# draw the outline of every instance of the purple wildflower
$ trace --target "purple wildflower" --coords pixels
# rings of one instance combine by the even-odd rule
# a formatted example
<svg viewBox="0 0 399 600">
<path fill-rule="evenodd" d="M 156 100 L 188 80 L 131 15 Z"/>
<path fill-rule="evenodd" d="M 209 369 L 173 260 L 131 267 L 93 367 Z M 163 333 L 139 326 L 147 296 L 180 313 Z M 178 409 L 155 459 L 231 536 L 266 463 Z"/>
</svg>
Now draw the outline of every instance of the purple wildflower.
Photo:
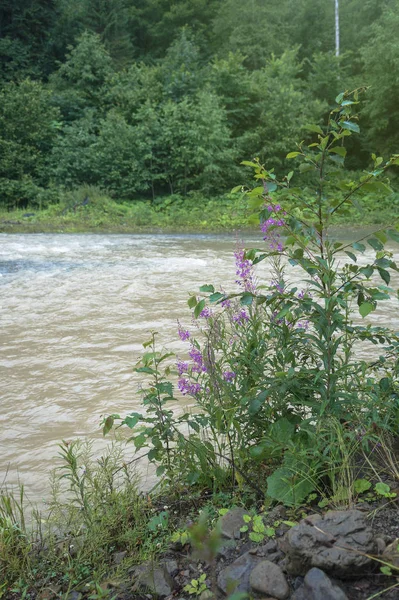
<svg viewBox="0 0 399 600">
<path fill-rule="evenodd" d="M 224 300 L 221 303 L 222 308 L 230 308 L 231 306 L 231 301 L 228 299 Z"/>
<path fill-rule="evenodd" d="M 177 368 L 179 376 L 180 376 L 184 373 L 188 372 L 188 363 L 180 360 L 178 360 L 177 363 Z"/>
<path fill-rule="evenodd" d="M 297 324 L 297 328 L 302 329 L 306 331 L 308 329 L 309 325 L 309 321 L 307 320 L 303 321 L 299 321 Z"/>
<path fill-rule="evenodd" d="M 191 383 L 188 379 L 184 378 L 182 378 L 178 380 L 178 388 L 183 395 L 187 395 L 188 394 L 194 396 L 198 394 L 201 390 L 201 388 L 200 384 L 196 383 Z"/>
<path fill-rule="evenodd" d="M 205 307 L 201 312 L 199 316 L 203 318 L 207 319 L 213 316 L 212 310 L 208 307 Z"/>
<path fill-rule="evenodd" d="M 305 296 L 305 292 L 306 294 L 305 290 L 301 290 L 298 294 L 298 296 L 297 296 L 299 300 L 302 300 Z"/>
<path fill-rule="evenodd" d="M 246 321 L 250 320 L 249 319 L 249 316 L 245 309 L 242 309 L 239 311 L 240 312 L 232 316 L 233 321 L 239 325 L 244 325 Z"/>
<path fill-rule="evenodd" d="M 190 337 L 190 333 L 188 330 L 184 330 L 181 326 L 179 322 L 178 325 L 178 334 L 181 340 L 183 341 L 187 341 Z"/>
<path fill-rule="evenodd" d="M 201 351 L 199 350 L 194 346 L 192 346 L 189 352 L 189 357 L 193 360 L 194 364 L 192 368 L 192 371 L 199 373 L 208 371 L 207 370 L 207 369 L 203 362 L 203 359 Z"/>
<path fill-rule="evenodd" d="M 272 287 L 276 288 L 276 289 L 279 293 L 283 293 L 284 292 L 284 288 L 281 284 L 281 282 L 274 280 L 272 280 L 270 284 Z"/>
<path fill-rule="evenodd" d="M 280 235 L 277 228 L 281 227 L 285 225 L 284 219 L 277 219 L 273 217 L 270 217 L 261 223 L 261 230 L 265 235 L 263 239 L 269 241 L 270 248 L 274 251 L 282 252 L 283 246 L 280 239 Z M 276 209 L 281 210 L 280 204 L 275 206 L 271 208 L 276 211 Z M 272 207 L 268 207 L 268 209 Z"/>
<path fill-rule="evenodd" d="M 227 382 L 231 382 L 235 379 L 236 375 L 236 373 L 231 371 L 226 371 L 224 372 L 223 373 L 223 379 Z"/>
<path fill-rule="evenodd" d="M 234 253 L 236 264 L 236 275 L 239 277 L 236 281 L 237 284 L 243 287 L 245 291 L 250 292 L 255 292 L 256 287 L 254 282 L 253 269 L 252 261 L 245 258 L 245 253 L 244 249 L 239 249 Z"/>
</svg>

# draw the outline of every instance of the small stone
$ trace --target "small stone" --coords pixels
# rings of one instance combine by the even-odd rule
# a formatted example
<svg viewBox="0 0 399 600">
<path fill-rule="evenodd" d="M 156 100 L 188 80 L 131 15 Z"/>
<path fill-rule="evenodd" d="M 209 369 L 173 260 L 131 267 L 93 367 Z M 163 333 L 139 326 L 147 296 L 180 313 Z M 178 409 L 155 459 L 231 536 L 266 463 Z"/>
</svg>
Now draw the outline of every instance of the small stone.
<svg viewBox="0 0 399 600">
<path fill-rule="evenodd" d="M 399 568 L 399 537 L 386 547 L 382 555 L 382 559 L 391 564 L 395 567 Z"/>
<path fill-rule="evenodd" d="M 217 551 L 217 557 L 219 558 L 223 558 L 227 559 L 234 551 L 236 548 L 236 543 L 233 539 L 229 539 L 227 540 L 223 540 L 222 544 L 219 547 Z"/>
<path fill-rule="evenodd" d="M 268 560 L 263 560 L 251 572 L 249 581 L 251 589 L 261 594 L 271 595 L 278 600 L 285 600 L 289 595 L 289 587 L 281 568 L 279 566 Z"/>
<path fill-rule="evenodd" d="M 384 540 L 380 537 L 375 538 L 375 540 L 377 547 L 377 551 L 379 555 L 384 553 L 384 552 L 386 548 L 386 544 Z"/>
<path fill-rule="evenodd" d="M 200 594 L 199 599 L 200 600 L 211 600 L 214 598 L 214 594 L 210 591 L 212 590 L 205 590 Z"/>
<path fill-rule="evenodd" d="M 233 508 L 228 512 L 221 517 L 219 521 L 221 532 L 222 537 L 229 539 L 240 539 L 241 535 L 240 529 L 245 525 L 243 518 L 244 514 L 248 514 L 244 509 L 240 508 Z"/>
<path fill-rule="evenodd" d="M 221 571 L 220 571 L 217 582 L 219 589 L 227 595 L 228 595 L 236 591 L 239 592 L 250 592 L 250 587 L 249 580 L 251 572 L 257 564 L 263 560 L 260 557 L 246 552 L 232 563 Z"/>
<path fill-rule="evenodd" d="M 134 581 L 133 591 L 140 591 L 145 590 L 159 597 L 163 597 L 168 596 L 172 593 L 174 585 L 173 579 L 169 575 L 164 567 L 158 566 L 148 562 L 138 566 L 134 570 L 135 583 Z"/>
<path fill-rule="evenodd" d="M 272 540 L 270 540 L 265 544 L 257 548 L 257 552 L 258 556 L 265 556 L 269 554 L 275 553 L 278 549 L 276 541 Z"/>
<path fill-rule="evenodd" d="M 113 563 L 116 565 L 118 565 L 122 563 L 127 554 L 127 552 L 125 551 L 120 551 L 122 552 L 117 552 L 113 554 Z"/>
<path fill-rule="evenodd" d="M 348 600 L 348 598 L 341 588 L 330 580 L 327 575 L 321 570 L 317 568 L 312 568 L 306 575 L 302 586 L 297 589 L 291 597 L 291 600 Z"/>
<path fill-rule="evenodd" d="M 162 563 L 167 573 L 172 577 L 176 575 L 179 569 L 179 567 L 177 561 L 172 559 L 168 559 L 170 560 L 166 560 Z"/>
</svg>

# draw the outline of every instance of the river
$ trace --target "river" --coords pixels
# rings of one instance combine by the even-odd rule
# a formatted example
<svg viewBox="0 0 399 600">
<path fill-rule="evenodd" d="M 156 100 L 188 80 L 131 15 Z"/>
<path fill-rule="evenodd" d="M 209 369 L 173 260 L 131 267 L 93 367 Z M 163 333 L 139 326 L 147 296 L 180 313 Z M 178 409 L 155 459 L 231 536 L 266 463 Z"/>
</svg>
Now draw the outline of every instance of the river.
<svg viewBox="0 0 399 600">
<path fill-rule="evenodd" d="M 99 426 L 101 415 L 117 412 L 124 414 L 139 407 L 138 376 L 132 370 L 152 329 L 158 331 L 160 343 L 175 351 L 183 348 L 177 334 L 177 320 L 190 325 L 191 316 L 186 302 L 189 292 L 196 292 L 201 284 L 210 283 L 228 290 L 234 290 L 235 270 L 233 253 L 237 242 L 234 236 L 208 235 L 138 235 L 0 234 L 0 301 L 1 305 L 0 372 L 1 398 L 0 427 L 0 487 L 5 480 L 9 486 L 23 483 L 31 500 L 40 501 L 48 492 L 48 473 L 54 467 L 58 441 L 90 436 L 99 449 L 103 443 Z M 378 311 L 378 324 L 399 327 L 397 300 L 393 300 L 382 304 Z M 262 246 L 261 236 L 245 240 L 246 245 Z M 266 262 L 259 266 L 259 277 L 269 277 Z M 373 256 L 371 252 L 360 260 L 365 262 Z M 399 262 L 399 249 L 392 248 Z"/>
</svg>

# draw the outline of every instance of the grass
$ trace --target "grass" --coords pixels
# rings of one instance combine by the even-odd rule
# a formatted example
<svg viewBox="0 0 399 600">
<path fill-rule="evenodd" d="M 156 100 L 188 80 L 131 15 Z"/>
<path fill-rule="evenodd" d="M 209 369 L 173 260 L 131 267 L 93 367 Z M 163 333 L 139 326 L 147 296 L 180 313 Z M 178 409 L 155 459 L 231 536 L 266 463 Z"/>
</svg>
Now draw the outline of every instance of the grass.
<svg viewBox="0 0 399 600">
<path fill-rule="evenodd" d="M 61 193 L 59 203 L 51 205 L 44 209 L 27 208 L 10 212 L 0 209 L 0 232 L 7 233 L 87 233 L 92 232 L 117 233 L 164 232 L 213 232 L 230 231 L 238 229 L 255 229 L 255 225 L 251 223 L 246 202 L 240 195 L 227 194 L 221 197 L 209 199 L 197 194 L 191 194 L 185 198 L 178 195 L 159 198 L 153 202 L 142 200 L 120 203 L 110 198 L 101 189 L 94 187 L 86 186 L 75 190 Z M 334 224 L 341 226 L 349 225 L 353 227 L 354 222 L 359 226 L 374 224 L 391 224 L 395 222 L 399 213 L 399 194 L 394 193 L 385 198 L 370 195 L 363 198 L 359 210 L 354 207 L 350 208 L 345 215 L 338 218 Z M 289 205 L 288 209 L 301 217 L 301 208 Z"/>
</svg>

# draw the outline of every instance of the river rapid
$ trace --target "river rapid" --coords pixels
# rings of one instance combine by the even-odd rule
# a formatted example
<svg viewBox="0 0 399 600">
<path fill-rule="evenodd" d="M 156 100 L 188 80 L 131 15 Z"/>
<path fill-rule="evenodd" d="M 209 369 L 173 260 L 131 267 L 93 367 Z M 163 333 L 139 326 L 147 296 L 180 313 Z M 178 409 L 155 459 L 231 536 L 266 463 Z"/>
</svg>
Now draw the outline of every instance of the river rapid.
<svg viewBox="0 0 399 600">
<path fill-rule="evenodd" d="M 235 291 L 234 251 L 237 243 L 235 236 L 209 235 L 138 235 L 0 234 L 0 313 L 1 325 L 0 348 L 0 487 L 6 481 L 9 487 L 23 482 L 30 499 L 40 502 L 48 494 L 50 470 L 56 465 L 57 445 L 61 440 L 89 437 L 98 451 L 104 444 L 99 426 L 101 415 L 117 412 L 123 415 L 140 407 L 139 376 L 132 372 L 151 330 L 158 331 L 160 343 L 177 352 L 184 353 L 184 345 L 177 336 L 177 319 L 184 325 L 190 325 L 191 317 L 187 304 L 188 294 L 206 282 L 229 291 Z M 382 302 L 378 311 L 372 321 L 399 329 L 398 301 Z M 266 261 L 257 267 L 259 279 L 271 280 Z M 245 246 L 263 247 L 261 237 L 244 239 Z M 374 256 L 372 250 L 360 259 L 364 264 Z M 293 282 L 299 275 L 299 268 L 289 273 Z M 399 262 L 399 247 L 392 247 L 395 257 Z M 391 283 L 398 288 L 398 277 Z M 188 402 L 181 397 L 181 407 Z"/>
</svg>

